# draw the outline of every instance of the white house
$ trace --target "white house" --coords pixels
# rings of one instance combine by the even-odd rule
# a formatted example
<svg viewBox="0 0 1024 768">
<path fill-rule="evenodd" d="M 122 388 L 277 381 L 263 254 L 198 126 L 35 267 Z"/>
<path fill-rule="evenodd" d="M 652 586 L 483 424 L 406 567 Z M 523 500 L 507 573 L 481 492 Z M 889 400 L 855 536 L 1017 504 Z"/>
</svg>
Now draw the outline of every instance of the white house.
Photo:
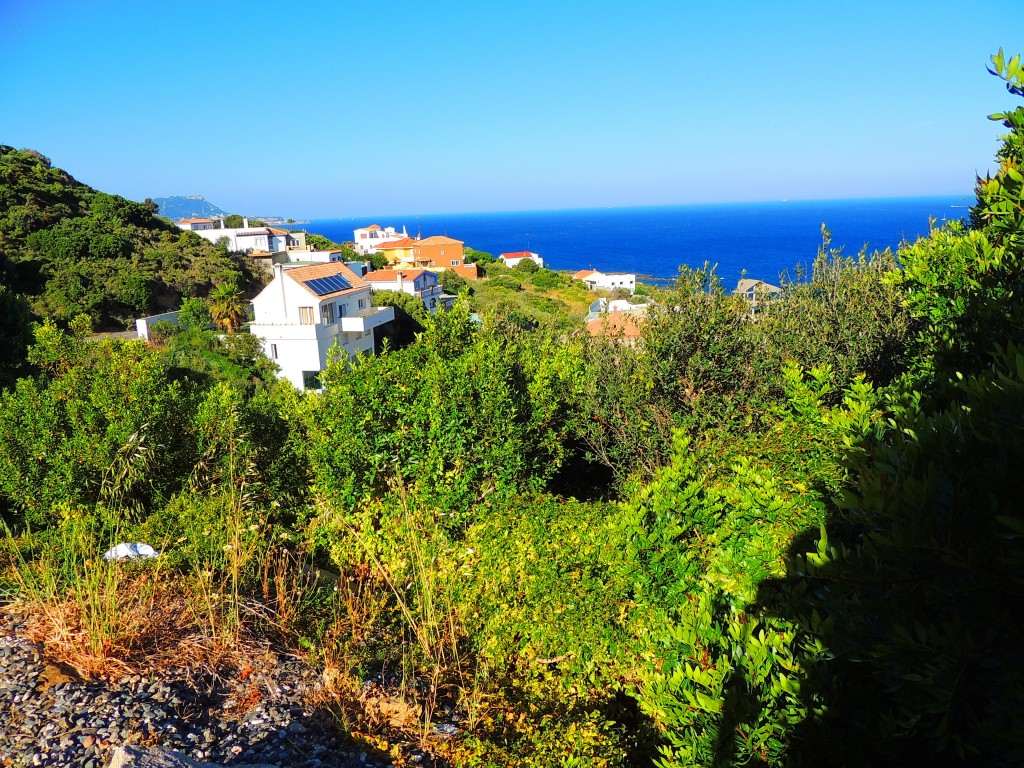
<svg viewBox="0 0 1024 768">
<path fill-rule="evenodd" d="M 385 269 L 368 272 L 364 277 L 373 290 L 386 290 L 406 293 L 420 298 L 429 313 L 434 314 L 440 306 L 449 306 L 457 298 L 445 293 L 439 285 L 437 273 L 424 269 L 405 270 Z"/>
<path fill-rule="evenodd" d="M 619 289 L 627 291 L 631 295 L 635 293 L 636 283 L 636 275 L 631 273 L 605 273 L 594 270 L 583 270 L 572 275 L 575 279 L 580 280 L 592 291 L 602 290 L 611 291 Z"/>
<path fill-rule="evenodd" d="M 367 227 L 355 229 L 353 233 L 353 239 L 355 250 L 364 255 L 375 253 L 378 247 L 387 243 L 408 238 L 405 226 L 400 233 L 393 227 L 382 228 L 378 225 L 373 224 Z"/>
<path fill-rule="evenodd" d="M 540 267 L 544 266 L 543 258 L 539 254 L 527 251 L 501 253 L 498 258 L 508 267 L 512 268 L 527 259 L 534 261 Z"/>
<path fill-rule="evenodd" d="M 750 304 L 753 311 L 756 311 L 759 303 L 763 301 L 779 298 L 782 294 L 782 288 L 768 283 L 764 281 L 754 279 L 744 278 L 739 280 L 736 288 L 734 294 L 741 296 Z"/>
<path fill-rule="evenodd" d="M 319 376 L 333 353 L 352 360 L 360 353 L 373 354 L 375 328 L 395 318 L 392 307 L 372 307 L 370 285 L 341 262 L 307 266 L 274 265 L 274 279 L 253 299 L 254 319 L 249 330 L 262 341 L 265 354 L 279 365 L 278 377 L 288 379 L 298 389 L 320 389 Z"/>
<path fill-rule="evenodd" d="M 219 227 L 214 227 L 211 220 L 210 226 L 192 230 L 195 222 L 204 220 L 185 219 L 178 222 L 178 226 L 216 244 L 221 238 L 227 238 L 228 250 L 241 253 L 263 252 L 274 253 L 292 251 L 306 251 L 305 233 L 267 226 L 249 227 L 247 219 L 243 219 L 243 228 L 225 228 L 222 219 Z"/>
<path fill-rule="evenodd" d="M 181 228 L 187 231 L 192 231 L 196 232 L 215 228 L 215 223 L 213 219 L 199 218 L 186 218 L 178 221 L 177 225 Z"/>
</svg>

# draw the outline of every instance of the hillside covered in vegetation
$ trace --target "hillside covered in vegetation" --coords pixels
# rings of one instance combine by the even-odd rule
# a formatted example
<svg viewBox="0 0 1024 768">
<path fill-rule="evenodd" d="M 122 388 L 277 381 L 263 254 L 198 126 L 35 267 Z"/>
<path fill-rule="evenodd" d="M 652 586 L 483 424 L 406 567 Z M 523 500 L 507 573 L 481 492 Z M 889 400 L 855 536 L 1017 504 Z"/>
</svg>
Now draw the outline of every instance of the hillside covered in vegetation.
<svg viewBox="0 0 1024 768">
<path fill-rule="evenodd" d="M 997 118 L 1007 127 L 995 176 L 979 180 L 970 221 L 946 225 L 898 251 L 848 256 L 823 245 L 809 282 L 789 285 L 756 313 L 722 288 L 711 269 L 682 270 L 675 287 L 660 294 L 635 340 L 595 337 L 544 322 L 524 303 L 513 318 L 483 309 L 482 324 L 471 322 L 467 297 L 432 319 L 401 349 L 328 368 L 322 394 L 299 393 L 244 356 L 197 374 L 189 360 L 136 341 L 88 341 L 76 327 L 37 326 L 27 374 L 0 395 L 0 511 L 7 526 L 1 584 L 7 598 L 32 611 L 50 652 L 97 676 L 113 667 L 152 671 L 163 649 L 187 636 L 191 657 L 232 670 L 231 650 L 255 639 L 303 652 L 323 668 L 335 698 L 319 702 L 376 749 L 415 742 L 439 761 L 458 766 L 1016 765 L 1024 761 L 1021 722 L 1024 532 L 1017 478 L 1024 457 L 1024 106 Z M 163 554 L 154 561 L 106 563 L 97 555 L 118 541 L 149 542 Z M 998 54 L 991 67 L 1015 95 L 1024 96 L 1024 68 Z M 433 727 L 441 712 L 458 712 L 460 728 L 440 737 Z M 379 694 L 372 712 L 362 695 L 370 681 Z M 502 282 L 482 292 L 525 293 Z"/>
<path fill-rule="evenodd" d="M 232 257 L 212 244 L 157 217 L 153 202 L 137 203 L 96 190 L 74 179 L 39 153 L 0 145 L 0 284 L 28 298 L 36 315 L 66 322 L 80 314 L 87 314 L 99 328 L 122 328 L 130 318 L 179 307 L 182 296 L 204 296 L 215 285 L 231 282 L 244 285 L 257 280 L 244 261 Z"/>
</svg>

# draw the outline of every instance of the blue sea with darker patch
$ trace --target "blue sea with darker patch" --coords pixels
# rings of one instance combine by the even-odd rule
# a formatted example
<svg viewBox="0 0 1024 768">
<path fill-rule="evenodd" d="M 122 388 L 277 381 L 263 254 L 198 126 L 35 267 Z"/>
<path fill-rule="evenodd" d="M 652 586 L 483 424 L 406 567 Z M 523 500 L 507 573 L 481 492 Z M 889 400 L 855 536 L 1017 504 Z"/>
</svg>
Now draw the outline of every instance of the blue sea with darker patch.
<svg viewBox="0 0 1024 768">
<path fill-rule="evenodd" d="M 550 268 L 563 270 L 596 269 L 607 271 L 625 271 L 661 279 L 673 279 L 681 264 L 699 268 L 706 262 L 717 265 L 717 273 L 728 289 L 743 275 L 777 284 L 783 274 L 794 280 L 799 266 L 810 266 L 822 242 L 821 225 L 826 225 L 832 234 L 832 247 L 843 247 L 845 255 L 855 255 L 865 246 L 871 251 L 897 247 L 928 232 L 930 218 L 940 222 L 967 218 L 973 195 L 956 196 L 690 205 L 647 207 L 365 217 L 312 220 L 306 228 L 339 243 L 353 239 L 353 229 L 374 224 L 407 228 L 410 235 L 446 235 L 463 241 L 469 247 L 493 253 L 527 250 L 539 253 Z"/>
</svg>

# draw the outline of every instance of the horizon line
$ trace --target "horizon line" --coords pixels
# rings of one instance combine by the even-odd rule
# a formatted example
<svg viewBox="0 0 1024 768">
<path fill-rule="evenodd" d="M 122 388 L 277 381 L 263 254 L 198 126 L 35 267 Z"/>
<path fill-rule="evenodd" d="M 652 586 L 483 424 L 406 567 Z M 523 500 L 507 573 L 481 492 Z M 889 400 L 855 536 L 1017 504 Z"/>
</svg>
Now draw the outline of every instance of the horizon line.
<svg viewBox="0 0 1024 768">
<path fill-rule="evenodd" d="M 942 199 L 960 198 L 974 200 L 974 190 L 967 193 L 944 193 L 921 195 L 835 198 L 790 198 L 761 200 L 691 203 L 667 203 L 628 205 L 565 207 L 527 209 L 512 209 L 477 211 L 449 211 L 445 212 L 357 215 L 331 217 L 304 216 L 309 221 L 349 221 L 359 219 L 387 219 L 446 216 L 481 216 L 511 214 L 540 214 L 568 212 L 615 211 L 641 210 L 694 207 L 721 207 L 751 205 L 775 205 L 817 203 L 840 203 L 849 202 Z"/>
</svg>

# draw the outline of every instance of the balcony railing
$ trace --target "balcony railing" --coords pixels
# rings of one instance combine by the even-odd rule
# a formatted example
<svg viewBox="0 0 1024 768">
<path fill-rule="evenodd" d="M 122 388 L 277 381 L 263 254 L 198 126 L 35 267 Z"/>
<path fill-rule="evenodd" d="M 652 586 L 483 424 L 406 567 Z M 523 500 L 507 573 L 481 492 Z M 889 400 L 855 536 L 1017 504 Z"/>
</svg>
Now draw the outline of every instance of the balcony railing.
<svg viewBox="0 0 1024 768">
<path fill-rule="evenodd" d="M 371 330 L 394 319 L 395 315 L 393 307 L 370 307 L 353 315 L 341 317 L 339 323 L 342 331 L 353 333 L 363 333 Z"/>
</svg>

